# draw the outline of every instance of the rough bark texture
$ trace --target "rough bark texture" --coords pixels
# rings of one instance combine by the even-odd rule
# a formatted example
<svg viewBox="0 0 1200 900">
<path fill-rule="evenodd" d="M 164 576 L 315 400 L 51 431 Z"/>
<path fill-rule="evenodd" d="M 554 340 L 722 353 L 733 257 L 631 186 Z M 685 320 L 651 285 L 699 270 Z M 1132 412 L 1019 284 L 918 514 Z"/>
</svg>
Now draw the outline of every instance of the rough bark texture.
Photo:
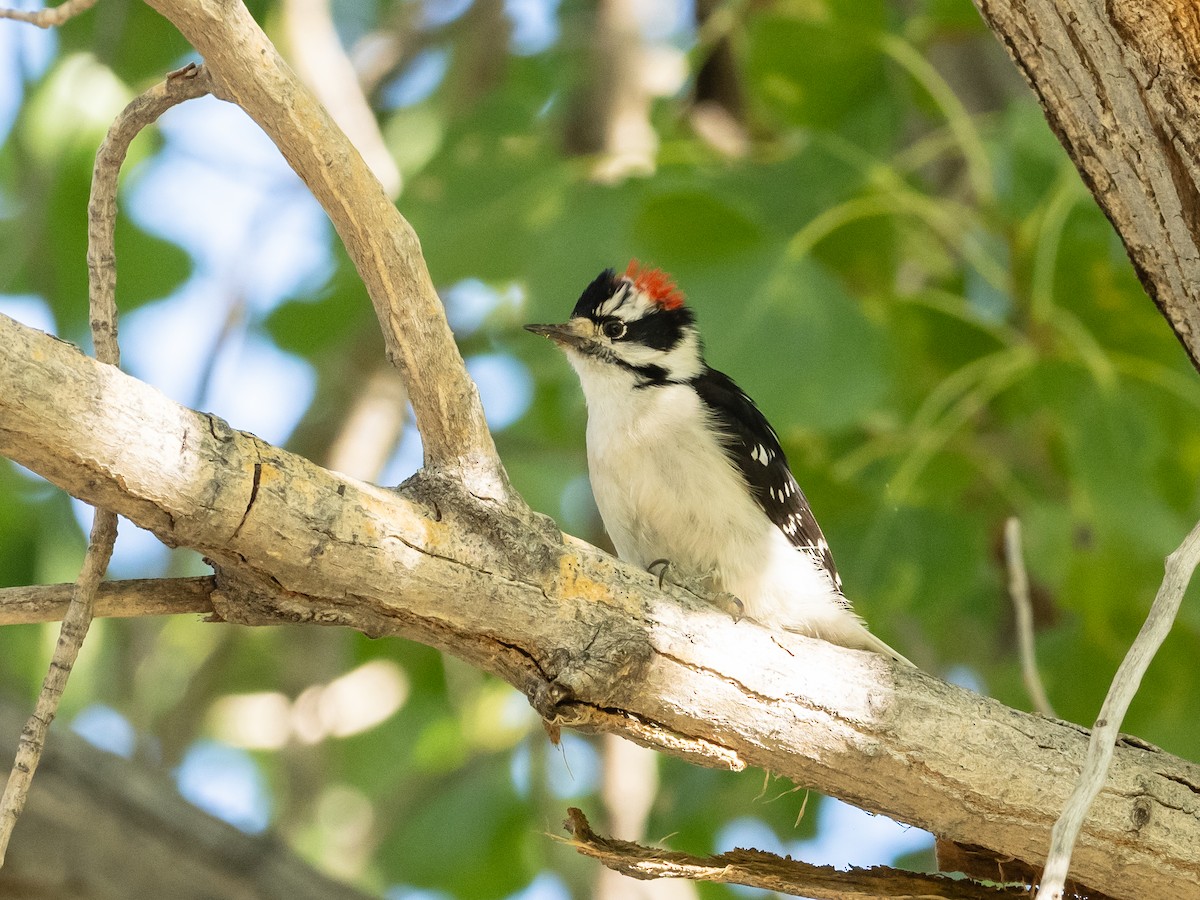
<svg viewBox="0 0 1200 900">
<path fill-rule="evenodd" d="M 167 777 L 97 749 L 60 727 L 54 729 L 0 876 L 0 897 L 18 900 L 122 900 L 164 898 L 176 900 L 368 900 L 369 895 L 336 882 L 312 868 L 272 838 L 248 834 L 201 811 L 182 798 Z M 0 704 L 0 743 L 14 745 L 25 715 Z"/>
<path fill-rule="evenodd" d="M 110 507 L 169 543 L 200 549 L 219 567 L 214 606 L 227 621 L 260 624 L 294 621 L 346 625 L 373 635 L 407 635 L 452 653 L 515 684 L 544 716 L 561 724 L 610 732 L 711 766 L 761 766 L 800 783 L 948 837 L 1028 860 L 1041 859 L 1054 818 L 1074 784 L 1087 737 L 1077 726 L 1024 714 L 916 671 L 891 667 L 883 658 L 733 621 L 683 592 L 659 593 L 653 577 L 561 534 L 544 518 L 474 498 L 452 479 L 423 475 L 393 492 L 337 475 L 227 426 L 222 420 L 180 407 L 153 388 L 84 356 L 69 345 L 0 316 L 0 451 L 89 502 Z M 1085 828 L 1073 872 L 1082 882 L 1119 898 L 1186 898 L 1200 879 L 1200 768 L 1129 738 L 1118 747 L 1112 776 Z"/>
<path fill-rule="evenodd" d="M 975 0 L 978 7 L 1038 95 L 1050 123 L 1098 201 L 1121 236 L 1141 280 L 1198 367 L 1200 363 L 1200 115 L 1200 6 L 1192 0 Z"/>
</svg>

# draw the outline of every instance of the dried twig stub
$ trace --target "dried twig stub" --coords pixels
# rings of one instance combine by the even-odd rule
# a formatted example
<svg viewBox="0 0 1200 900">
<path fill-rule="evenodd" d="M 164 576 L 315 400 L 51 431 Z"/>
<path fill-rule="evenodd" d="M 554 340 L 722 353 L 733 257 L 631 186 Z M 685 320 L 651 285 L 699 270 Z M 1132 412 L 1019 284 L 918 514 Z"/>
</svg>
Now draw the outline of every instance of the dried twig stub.
<svg viewBox="0 0 1200 900">
<path fill-rule="evenodd" d="M 1028 578 L 1023 555 L 1020 520 L 1011 516 L 1005 523 L 1005 555 L 1009 578 L 1008 586 L 1015 612 L 1018 640 L 1024 683 L 1037 712 L 1049 717 L 1057 717 L 1046 693 L 1037 664 L 1034 641 L 1032 603 Z"/>
</svg>

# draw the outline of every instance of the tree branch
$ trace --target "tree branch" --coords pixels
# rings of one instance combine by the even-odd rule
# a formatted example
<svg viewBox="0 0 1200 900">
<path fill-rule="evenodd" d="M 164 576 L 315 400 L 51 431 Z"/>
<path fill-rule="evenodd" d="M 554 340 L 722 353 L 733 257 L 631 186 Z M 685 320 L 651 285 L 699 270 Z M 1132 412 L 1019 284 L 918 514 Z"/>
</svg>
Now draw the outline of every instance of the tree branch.
<svg viewBox="0 0 1200 900">
<path fill-rule="evenodd" d="M 602 837 L 595 834 L 580 809 L 570 808 L 563 826 L 573 839 L 566 841 L 581 854 L 596 859 L 608 868 L 635 879 L 684 878 L 695 881 L 737 884 L 820 900 L 996 900 L 1000 898 L 1029 898 L 1027 886 L 993 887 L 941 875 L 916 873 L 888 867 L 856 868 L 840 871 L 831 866 L 819 866 L 753 849 L 739 849 L 707 857 L 643 846 L 633 842 Z"/>
<path fill-rule="evenodd" d="M 0 19 L 9 19 L 29 23 L 41 28 L 48 28 L 62 25 L 73 17 L 82 13 L 93 7 L 98 0 L 68 0 L 58 6 L 29 11 L 6 8 L 0 8 Z"/>
<path fill-rule="evenodd" d="M 986 21 L 1004 44 L 1038 96 L 1050 124 L 1124 242 L 1139 277 L 1199 369 L 1200 359 L 1200 122 L 1197 118 L 1196 72 L 1200 53 L 1200 5 L 1184 0 L 974 0 Z"/>
<path fill-rule="evenodd" d="M 44 749 L 49 728 L 57 713 L 59 703 L 93 617 L 93 601 L 99 583 L 110 561 L 116 537 L 116 514 L 97 508 L 80 573 L 72 588 L 57 641 L 33 711 L 21 732 L 13 764 L 0 801 L 0 869 L 3 864 L 14 829 L 23 810 Z"/>
<path fill-rule="evenodd" d="M 294 67 L 300 76 L 334 118 L 361 154 L 388 197 L 393 199 L 401 195 L 402 177 L 336 29 L 329 0 L 284 0 L 281 6 L 282 22 Z"/>
<path fill-rule="evenodd" d="M 101 583 L 96 594 L 93 613 L 97 617 L 134 617 L 185 614 L 213 614 L 211 595 L 216 588 L 216 580 L 211 576 L 200 577 L 127 580 Z M 74 586 L 70 584 L 26 586 L 0 589 L 0 626 L 61 621 L 66 613 Z"/>
<path fill-rule="evenodd" d="M 467 374 L 424 261 L 417 236 L 386 195 L 356 149 L 277 52 L 240 0 L 147 0 L 151 6 L 172 22 L 202 55 L 214 81 L 214 93 L 239 105 L 260 125 L 327 212 L 367 288 L 382 328 L 388 356 L 404 377 L 425 450 L 425 465 L 454 472 L 472 493 L 500 502 L 521 502 L 511 493 L 483 414 L 477 391 Z"/>
<path fill-rule="evenodd" d="M 1006 520 L 1004 534 L 1004 549 L 1008 578 L 1008 586 L 1015 613 L 1016 627 L 1024 684 L 1036 711 L 1047 717 L 1056 717 L 1055 712 L 1046 692 L 1038 670 L 1034 634 L 1032 605 L 1028 576 L 1023 556 L 1020 520 L 1014 516 Z"/>
<path fill-rule="evenodd" d="M 203 70 L 193 64 L 174 73 L 130 102 L 115 119 L 96 155 L 88 209 L 89 321 L 96 359 L 113 367 L 120 363 L 117 333 L 115 246 L 116 197 L 119 172 L 132 139 L 170 107 L 208 92 L 208 80 Z M 117 534 L 117 515 L 110 510 L 96 507 L 84 560 L 63 618 L 61 630 L 33 712 L 21 734 L 12 769 L 0 800 L 0 867 L 45 746 L 46 737 L 91 622 L 96 591 L 110 561 Z"/>
<path fill-rule="evenodd" d="M 404 635 L 450 652 L 520 688 L 544 717 L 566 726 L 614 733 L 709 766 L 759 766 L 870 810 L 1019 859 L 1040 859 L 1054 818 L 1072 788 L 1088 741 L 1084 729 L 1022 713 L 877 656 L 737 622 L 681 591 L 659 592 L 653 577 L 560 533 L 543 517 L 481 504 L 452 479 L 426 472 L 392 492 L 336 475 L 205 415 L 182 408 L 152 388 L 79 353 L 69 345 L 0 316 L 0 451 L 89 502 L 113 509 L 173 545 L 192 546 L 213 560 L 219 571 L 213 606 L 228 621 L 262 625 L 291 621 L 346 625 L 373 635 Z M 1075 854 L 1075 872 L 1085 884 L 1118 898 L 1186 895 L 1200 878 L 1200 768 L 1128 738 L 1116 747 L 1111 776 L 1096 801 Z"/>
</svg>

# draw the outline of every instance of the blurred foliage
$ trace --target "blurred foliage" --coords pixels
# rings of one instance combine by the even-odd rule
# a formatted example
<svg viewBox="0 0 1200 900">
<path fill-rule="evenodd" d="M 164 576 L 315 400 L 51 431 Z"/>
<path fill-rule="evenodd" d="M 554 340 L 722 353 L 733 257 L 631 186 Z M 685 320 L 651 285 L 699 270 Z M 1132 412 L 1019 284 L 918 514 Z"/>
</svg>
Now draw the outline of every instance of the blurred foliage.
<svg viewBox="0 0 1200 900">
<path fill-rule="evenodd" d="M 417 229 L 435 282 L 446 289 L 468 278 L 520 296 L 460 336 L 464 354 L 497 353 L 520 360 L 536 385 L 532 406 L 496 437 L 512 478 L 527 500 L 588 540 L 605 543 L 596 513 L 580 499 L 585 409 L 573 375 L 552 348 L 517 327 L 566 315 L 579 291 L 601 269 L 637 257 L 673 272 L 697 311 L 712 364 L 734 375 L 771 418 L 832 544 L 852 600 L 883 637 L 932 672 L 964 679 L 1006 703 L 1025 709 L 999 542 L 1006 516 L 1024 522 L 1043 676 L 1061 717 L 1089 722 L 1158 585 L 1162 560 L 1200 514 L 1200 382 L 1168 327 L 1142 292 L 1120 245 L 969 0 L 795 0 L 726 4 L 719 28 L 679 28 L 665 39 L 693 74 L 718 36 L 727 38 L 740 70 L 748 153 L 727 157 L 693 130 L 689 83 L 654 102 L 650 117 L 659 141 L 655 173 L 602 184 L 590 179 L 590 160 L 565 156 L 563 130 L 594 26 L 589 4 L 566 2 L 556 11 L 559 38 L 530 53 L 480 39 L 500 5 L 479 0 L 466 14 L 420 17 L 415 2 L 335 4 L 347 40 L 398 35 L 389 77 L 403 76 L 423 53 L 443 53 L 448 70 L 428 94 L 404 106 L 387 102 L 386 78 L 371 96 L 407 184 L 398 205 Z M 145 762 L 175 767 L 191 742 L 218 732 L 216 702 L 230 694 L 276 691 L 291 699 L 378 656 L 399 662 L 408 691 L 400 711 L 363 733 L 253 752 L 273 788 L 273 823 L 319 865 L 380 891 L 402 883 L 481 900 L 506 896 L 550 868 L 580 897 L 588 895 L 595 867 L 550 840 L 568 800 L 598 811 L 596 780 L 581 771 L 556 784 L 554 771 L 588 767 L 589 745 L 574 738 L 558 751 L 508 689 L 422 646 L 315 629 L 247 630 L 174 622 L 99 622 L 69 689 L 63 719 L 95 702 L 114 706 L 136 726 Z M 64 338 L 85 342 L 84 214 L 92 153 L 118 105 L 185 58 L 186 46 L 166 22 L 133 0 L 108 0 L 66 28 L 49 69 L 32 81 L 0 157 L 0 294 L 33 294 L 49 302 Z M 317 399 L 298 435 L 344 415 L 361 357 L 380 353 L 370 305 L 339 247 L 333 274 L 316 290 L 236 323 L 310 362 L 318 375 Z M 647 834 L 702 853 L 729 821 L 752 816 L 789 843 L 812 833 L 813 816 L 796 823 L 802 799 L 752 773 L 732 776 L 665 760 Z M 11 465 L 0 465 L 0 584 L 73 580 L 84 540 L 64 497 Z M 1192 602 L 1152 668 L 1124 728 L 1190 759 L 1200 758 L 1193 699 L 1200 694 L 1200 615 Z M 117 229 L 123 310 L 169 295 L 190 273 L 187 252 L 123 218 Z M 0 689 L 28 701 L 40 681 L 53 629 L 29 626 L 4 631 Z M 154 137 L 140 139 L 130 164 L 159 151 Z M 193 557 L 174 555 L 171 572 L 202 570 Z M 296 447 L 320 460 L 327 448 L 297 439 Z"/>
</svg>

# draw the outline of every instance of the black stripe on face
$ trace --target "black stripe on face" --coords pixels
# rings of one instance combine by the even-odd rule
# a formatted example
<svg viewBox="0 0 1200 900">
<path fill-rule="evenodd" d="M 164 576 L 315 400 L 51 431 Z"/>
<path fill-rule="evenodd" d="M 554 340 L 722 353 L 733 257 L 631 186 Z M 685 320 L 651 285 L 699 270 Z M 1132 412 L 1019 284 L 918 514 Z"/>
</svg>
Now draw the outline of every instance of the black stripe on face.
<svg viewBox="0 0 1200 900">
<path fill-rule="evenodd" d="M 620 281 L 612 268 L 605 270 L 586 287 L 577 302 L 572 314 L 573 317 L 585 317 L 596 320 L 598 307 L 611 298 L 619 287 Z"/>
<path fill-rule="evenodd" d="M 668 383 L 667 372 L 665 368 L 653 364 L 637 366 L 631 365 L 618 360 L 619 364 L 631 371 L 641 379 L 634 384 L 635 390 L 664 385 Z"/>
<path fill-rule="evenodd" d="M 634 385 L 635 389 L 664 385 L 670 382 L 667 369 L 661 366 L 653 364 L 635 364 L 623 359 L 609 348 L 596 343 L 587 343 L 575 349 L 575 351 L 621 368 L 633 374 L 637 380 Z"/>
<path fill-rule="evenodd" d="M 681 307 L 674 310 L 657 309 L 640 319 L 627 322 L 627 332 L 622 340 L 638 343 L 657 351 L 668 351 L 674 348 L 682 338 L 686 328 L 694 323 L 694 315 L 689 308 Z"/>
</svg>

